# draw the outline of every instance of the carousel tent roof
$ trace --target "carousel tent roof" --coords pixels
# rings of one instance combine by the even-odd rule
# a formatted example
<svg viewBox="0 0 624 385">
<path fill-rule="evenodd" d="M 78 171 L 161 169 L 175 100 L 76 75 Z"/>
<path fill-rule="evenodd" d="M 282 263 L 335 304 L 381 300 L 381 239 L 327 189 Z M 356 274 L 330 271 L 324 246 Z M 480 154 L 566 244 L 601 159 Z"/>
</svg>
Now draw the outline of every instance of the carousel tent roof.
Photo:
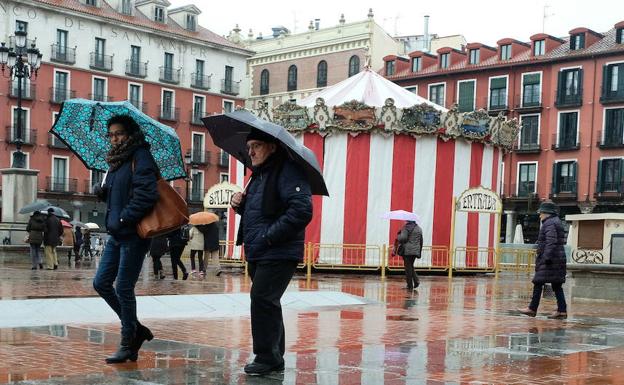
<svg viewBox="0 0 624 385">
<path fill-rule="evenodd" d="M 430 105 L 441 111 L 447 111 L 445 108 L 429 101 L 409 91 L 386 79 L 377 73 L 367 68 L 359 73 L 332 86 L 326 88 L 301 100 L 297 105 L 308 107 L 313 107 L 316 103 L 316 98 L 323 98 L 326 106 L 337 106 L 349 101 L 356 100 L 369 106 L 374 107 L 382 107 L 387 98 L 393 98 L 396 108 L 406 108 L 425 103 Z"/>
</svg>

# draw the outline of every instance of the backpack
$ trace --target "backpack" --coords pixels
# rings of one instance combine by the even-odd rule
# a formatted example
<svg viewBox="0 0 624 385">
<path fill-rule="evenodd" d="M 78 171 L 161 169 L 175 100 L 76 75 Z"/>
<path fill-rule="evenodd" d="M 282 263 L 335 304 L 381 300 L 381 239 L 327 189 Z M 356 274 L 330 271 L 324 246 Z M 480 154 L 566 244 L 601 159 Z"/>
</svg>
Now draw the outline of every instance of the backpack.
<svg viewBox="0 0 624 385">
<path fill-rule="evenodd" d="M 186 224 L 181 227 L 181 239 L 187 242 L 190 240 L 190 231 L 191 225 Z"/>
</svg>

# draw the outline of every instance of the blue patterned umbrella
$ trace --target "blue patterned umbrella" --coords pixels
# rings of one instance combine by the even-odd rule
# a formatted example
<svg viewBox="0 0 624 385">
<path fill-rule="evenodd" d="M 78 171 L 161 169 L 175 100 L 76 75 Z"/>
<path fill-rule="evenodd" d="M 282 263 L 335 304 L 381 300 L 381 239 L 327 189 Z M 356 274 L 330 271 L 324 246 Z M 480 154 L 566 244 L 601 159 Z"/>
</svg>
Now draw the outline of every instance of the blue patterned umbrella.
<svg viewBox="0 0 624 385">
<path fill-rule="evenodd" d="M 151 152 L 160 170 L 162 177 L 167 180 L 172 180 L 186 177 L 179 138 L 173 129 L 155 120 L 138 110 L 129 101 L 117 102 L 99 102 L 82 99 L 72 99 L 63 103 L 59 117 L 50 131 L 69 147 L 82 161 L 88 169 L 106 171 L 109 167 L 106 161 L 106 157 L 111 145 L 108 140 L 106 123 L 114 115 L 129 115 L 137 122 L 145 136 L 146 140 L 151 146 Z"/>
</svg>

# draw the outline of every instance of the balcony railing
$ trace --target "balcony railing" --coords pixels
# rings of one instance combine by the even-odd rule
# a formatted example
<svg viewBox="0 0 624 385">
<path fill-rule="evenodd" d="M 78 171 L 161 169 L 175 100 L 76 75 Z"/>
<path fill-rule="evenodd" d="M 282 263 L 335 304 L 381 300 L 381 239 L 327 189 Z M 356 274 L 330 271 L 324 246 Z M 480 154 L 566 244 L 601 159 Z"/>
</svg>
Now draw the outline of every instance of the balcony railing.
<svg viewBox="0 0 624 385">
<path fill-rule="evenodd" d="M 187 201 L 190 203 L 199 203 L 203 202 L 204 197 L 207 190 L 201 189 L 190 189 L 188 192 L 187 197 Z"/>
<path fill-rule="evenodd" d="M 36 98 L 36 88 L 35 83 L 31 82 L 26 84 L 22 83 L 21 94 L 21 98 L 24 100 L 32 100 Z M 18 96 L 18 83 L 15 81 L 9 80 L 9 98 L 17 98 Z"/>
<path fill-rule="evenodd" d="M 540 138 L 539 137 L 537 142 L 522 142 L 514 144 L 514 152 L 519 153 L 537 153 L 541 152 Z"/>
<path fill-rule="evenodd" d="M 525 112 L 527 111 L 538 110 L 542 108 L 542 97 L 541 93 L 537 95 L 516 95 L 515 98 L 516 102 L 515 107 L 516 110 L 521 110 Z"/>
<path fill-rule="evenodd" d="M 144 78 L 147 76 L 148 62 L 142 62 L 129 59 L 130 60 L 126 60 L 126 67 L 125 71 L 126 75 L 140 78 Z"/>
<path fill-rule="evenodd" d="M 65 193 L 75 194 L 77 191 L 78 180 L 74 178 L 59 178 L 47 176 L 46 179 L 46 192 Z"/>
<path fill-rule="evenodd" d="M 605 89 L 605 87 L 602 87 L 601 97 L 600 98 L 600 102 L 603 104 L 620 103 L 624 102 L 624 88 L 622 89 L 618 88 L 616 91 L 612 91 L 609 89 Z"/>
<path fill-rule="evenodd" d="M 102 94 L 96 93 L 91 93 L 87 95 L 90 100 L 104 102 L 109 102 L 113 100 L 114 99 L 110 96 L 107 96 Z"/>
<path fill-rule="evenodd" d="M 190 113 L 190 123 L 194 125 L 198 125 L 203 126 L 202 118 L 207 116 L 210 114 L 206 113 L 208 112 L 191 110 Z"/>
<path fill-rule="evenodd" d="M 113 55 L 104 55 L 100 53 L 96 52 L 90 52 L 90 68 L 103 71 L 112 71 L 113 67 Z"/>
<path fill-rule="evenodd" d="M 83 181 L 84 184 L 83 193 L 87 195 L 95 195 L 95 187 L 100 185 L 101 181 L 99 182 L 88 179 Z"/>
<path fill-rule="evenodd" d="M 551 149 L 555 151 L 565 151 L 578 150 L 580 147 L 580 143 L 577 141 L 566 140 L 562 140 L 562 138 L 557 139 L 557 134 L 553 134 L 552 139 L 552 143 Z"/>
<path fill-rule="evenodd" d="M 159 105 L 159 119 L 164 120 L 177 122 L 179 120 L 179 116 L 180 108 L 167 106 Z"/>
<path fill-rule="evenodd" d="M 577 181 L 569 181 L 571 182 L 551 184 L 549 190 L 550 192 L 549 197 L 553 200 L 575 200 L 577 197 Z"/>
<path fill-rule="evenodd" d="M 161 66 L 160 68 L 159 66 L 159 80 L 162 82 L 174 84 L 178 84 L 180 80 L 180 69 L 175 69 L 168 67 Z"/>
<path fill-rule="evenodd" d="M 555 106 L 559 108 L 577 107 L 582 105 L 582 88 L 579 88 L 578 93 L 571 95 L 567 95 L 562 92 L 555 92 Z"/>
<path fill-rule="evenodd" d="M 210 89 L 211 83 L 211 76 L 209 75 L 204 75 L 196 73 L 192 73 L 191 76 L 191 87 L 206 90 Z"/>
<path fill-rule="evenodd" d="M 603 131 L 599 131 L 598 137 L 601 139 L 597 142 L 597 146 L 602 149 L 619 148 L 624 148 L 624 137 L 623 139 L 624 133 L 620 130 L 609 130 L 604 133 L 604 138 L 603 135 Z"/>
<path fill-rule="evenodd" d="M 60 104 L 67 100 L 75 97 L 75 91 L 64 88 L 54 87 L 50 87 L 50 103 Z"/>
<path fill-rule="evenodd" d="M 50 148 L 63 149 L 68 149 L 68 147 L 60 140 L 54 135 L 50 133 L 48 135 L 48 147 Z"/>
<path fill-rule="evenodd" d="M 23 146 L 35 146 L 37 143 L 37 129 L 29 129 L 23 128 L 20 135 L 18 135 L 18 131 L 16 127 L 10 125 L 6 127 L 6 132 L 5 141 L 10 144 L 16 144 L 18 138 L 21 139 Z"/>
<path fill-rule="evenodd" d="M 50 61 L 57 62 L 65 64 L 75 64 L 76 52 L 76 47 L 73 48 L 56 44 L 51 44 L 51 54 Z"/>
<path fill-rule="evenodd" d="M 229 167 L 229 154 L 223 151 L 220 153 L 219 160 L 219 166 L 222 167 Z"/>
<path fill-rule="evenodd" d="M 511 189 L 512 197 L 526 199 L 530 198 L 534 198 L 536 193 L 536 182 L 532 181 L 528 182 L 520 182 L 516 185 L 517 184 L 511 184 Z"/>
<path fill-rule="evenodd" d="M 148 107 L 148 103 L 146 102 L 141 102 L 136 100 L 130 99 L 129 101 L 132 105 L 138 109 L 143 112 L 146 112 Z"/>
<path fill-rule="evenodd" d="M 596 185 L 595 197 L 600 200 L 621 200 L 624 196 L 624 182 L 612 182 L 598 181 Z"/>
<path fill-rule="evenodd" d="M 196 149 L 194 149 L 190 151 L 191 159 L 191 164 L 200 165 L 206 165 L 210 164 L 210 152 Z"/>
<path fill-rule="evenodd" d="M 226 79 L 221 79 L 221 92 L 225 94 L 232 95 L 238 95 L 239 93 L 240 86 L 240 82 L 236 82 Z"/>
</svg>

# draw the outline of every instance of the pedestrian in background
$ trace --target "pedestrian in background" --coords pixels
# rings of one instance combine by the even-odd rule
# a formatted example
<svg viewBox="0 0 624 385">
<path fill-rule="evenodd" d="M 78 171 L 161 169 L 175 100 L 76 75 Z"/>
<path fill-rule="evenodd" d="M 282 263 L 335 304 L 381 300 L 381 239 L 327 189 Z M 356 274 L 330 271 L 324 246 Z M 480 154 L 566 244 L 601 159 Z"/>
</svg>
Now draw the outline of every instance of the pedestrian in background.
<svg viewBox="0 0 624 385">
<path fill-rule="evenodd" d="M 166 252 L 168 247 L 168 244 L 166 235 L 163 235 L 152 238 L 150 249 L 150 255 L 152 259 L 153 265 L 153 272 L 156 279 L 164 279 L 165 275 L 163 269 L 161 258 Z"/>
<path fill-rule="evenodd" d="M 200 230 L 203 234 L 204 243 L 203 247 L 206 265 L 209 266 L 216 276 L 220 276 L 221 272 L 219 257 L 219 235 L 218 222 L 214 222 L 206 225 L 200 225 Z"/>
<path fill-rule="evenodd" d="M 58 268 L 58 257 L 56 248 L 61 244 L 61 239 L 64 230 L 60 220 L 54 215 L 54 209 L 49 208 L 45 224 L 44 239 L 43 241 L 46 266 L 46 270 L 54 270 Z"/>
<path fill-rule="evenodd" d="M 43 269 L 41 246 L 43 242 L 46 223 L 46 219 L 45 215 L 37 211 L 30 216 L 26 229 L 28 233 L 26 242 L 30 244 L 30 253 L 32 265 L 31 270 L 37 270 L 37 267 Z"/>
<path fill-rule="evenodd" d="M 72 225 L 65 221 L 61 221 L 63 226 L 62 245 L 70 248 L 67 252 L 68 260 L 68 265 L 71 265 L 71 254 L 74 249 L 75 241 L 75 236 Z M 75 260 L 77 255 L 74 255 Z"/>
<path fill-rule="evenodd" d="M 182 279 L 185 280 L 187 279 L 189 275 L 185 266 L 181 260 L 181 256 L 186 245 L 187 241 L 182 236 L 182 232 L 180 228 L 167 234 L 167 236 L 169 243 L 169 249 L 171 262 L 172 266 L 173 277 L 176 281 L 178 278 L 178 266 L 182 272 Z"/>
<path fill-rule="evenodd" d="M 422 254 L 423 239 L 421 227 L 414 221 L 407 221 L 397 235 L 395 245 L 399 245 L 393 250 L 393 254 L 399 254 L 403 259 L 404 263 L 405 277 L 407 285 L 406 289 L 411 291 L 419 286 L 419 279 L 414 269 L 414 263 L 416 258 L 420 259 Z"/>
<path fill-rule="evenodd" d="M 91 246 L 92 245 L 91 240 L 91 230 L 87 228 L 84 232 L 83 239 L 83 246 L 82 248 L 84 256 L 86 260 L 87 253 L 89 256 L 89 260 L 93 260 L 93 254 Z"/>
<path fill-rule="evenodd" d="M 541 222 L 537 243 L 537 250 L 535 264 L 535 274 L 532 281 L 534 285 L 532 299 L 528 307 L 524 309 L 519 309 L 519 312 L 528 316 L 535 317 L 537 313 L 544 284 L 550 283 L 555 294 L 557 302 L 557 311 L 548 316 L 548 318 L 555 319 L 563 319 L 567 318 L 567 306 L 562 286 L 565 282 L 566 272 L 566 257 L 564 247 L 566 240 L 565 233 L 561 221 L 558 216 L 558 208 L 553 202 L 543 202 L 540 206 L 538 210 Z"/>
<path fill-rule="evenodd" d="M 74 250 L 75 262 L 79 262 L 82 258 L 81 253 L 81 247 L 83 244 L 83 235 L 81 230 L 79 226 L 75 226 L 75 237 Z"/>
<path fill-rule="evenodd" d="M 191 274 L 195 275 L 197 273 L 195 261 L 195 256 L 199 257 L 198 258 L 199 268 L 199 274 L 203 276 L 205 273 L 205 268 L 203 255 L 204 253 L 204 235 L 196 226 L 192 226 L 189 231 L 189 243 L 191 266 Z"/>
</svg>

